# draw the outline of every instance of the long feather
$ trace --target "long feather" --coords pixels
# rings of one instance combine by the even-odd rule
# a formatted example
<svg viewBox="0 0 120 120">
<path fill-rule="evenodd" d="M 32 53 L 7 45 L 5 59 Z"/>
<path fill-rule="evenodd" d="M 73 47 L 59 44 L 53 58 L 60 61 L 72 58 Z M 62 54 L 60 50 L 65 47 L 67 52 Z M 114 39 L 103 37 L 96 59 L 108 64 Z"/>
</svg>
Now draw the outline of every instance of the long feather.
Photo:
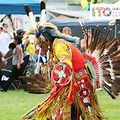
<svg viewBox="0 0 120 120">
<path fill-rule="evenodd" d="M 110 41 L 106 44 L 106 48 L 110 47 L 112 43 L 116 42 L 116 40 L 119 41 L 117 40 L 119 39 L 115 38 L 114 39 Z"/>
<path fill-rule="evenodd" d="M 100 48 L 104 48 L 107 42 L 107 38 L 110 33 L 110 31 L 107 32 L 106 28 L 102 33 L 102 36 L 100 41 L 97 47 L 95 48 L 97 49 L 102 51 L 101 52 L 102 54 L 103 49 L 101 50 L 102 49 Z M 105 36 L 106 31 L 107 33 Z"/>
<path fill-rule="evenodd" d="M 109 67 L 110 66 L 109 62 L 105 62 L 104 64 L 103 62 L 101 67 L 104 68 Z"/>
<path fill-rule="evenodd" d="M 103 44 L 102 43 L 100 48 L 99 46 L 100 54 L 101 57 L 103 53 L 104 55 L 104 51 L 106 47 L 106 43 L 107 44 L 109 39 L 108 39 L 111 32 L 111 30 L 109 30 L 106 35 L 104 39 Z"/>
<path fill-rule="evenodd" d="M 119 69 L 114 69 L 113 67 L 113 72 L 116 74 L 120 73 L 120 69 L 118 68 Z"/>
<path fill-rule="evenodd" d="M 103 81 L 103 87 L 112 98 L 115 99 L 116 97 L 113 93 L 111 89 L 111 85 L 110 85 Z"/>
<path fill-rule="evenodd" d="M 108 70 L 104 69 L 103 70 L 103 74 L 110 74 L 110 72 Z"/>
<path fill-rule="evenodd" d="M 113 65 L 115 63 L 120 63 L 120 58 L 116 59 L 113 59 L 112 61 Z"/>
<path fill-rule="evenodd" d="M 106 28 L 105 28 L 101 31 L 100 29 L 99 33 L 99 37 L 96 47 L 97 48 L 100 42 L 103 38 L 104 34 L 102 34 L 106 32 Z"/>
<path fill-rule="evenodd" d="M 111 44 L 112 45 L 108 47 L 107 50 L 108 50 L 107 55 L 109 55 L 115 51 L 117 51 L 118 47 L 117 49 L 118 43 L 116 40 L 115 42 Z"/>
<path fill-rule="evenodd" d="M 28 17 L 29 15 L 29 13 L 33 11 L 31 9 L 26 3 L 24 7 L 24 8 L 27 15 Z"/>
<path fill-rule="evenodd" d="M 108 83 L 112 84 L 113 83 L 113 79 L 112 81 L 110 74 L 109 75 L 105 74 L 103 74 L 104 80 L 105 81 Z"/>
<path fill-rule="evenodd" d="M 119 66 L 120 64 L 120 63 L 112 63 L 113 66 Z M 120 70 L 120 69 L 119 68 L 119 70 Z"/>
<path fill-rule="evenodd" d="M 111 59 L 112 58 L 120 54 L 120 49 L 115 51 L 111 54 L 110 55 Z"/>
<path fill-rule="evenodd" d="M 41 1 L 40 7 L 41 9 L 40 20 L 40 24 L 43 25 L 44 25 L 45 22 L 46 24 L 46 5 L 45 1 Z"/>
<path fill-rule="evenodd" d="M 118 96 L 120 91 L 120 76 L 119 78 L 115 77 L 114 83 L 112 84 L 111 89 L 112 90 L 114 94 Z"/>
<path fill-rule="evenodd" d="M 79 17 L 79 21 L 82 31 L 83 36 L 86 36 L 85 25 L 82 19 L 82 18 Z"/>
<path fill-rule="evenodd" d="M 110 27 L 109 31 L 109 35 L 108 33 L 107 40 L 108 42 L 107 43 L 112 40 L 112 36 L 114 33 L 114 32 Z"/>
<path fill-rule="evenodd" d="M 119 69 L 120 71 L 120 66 L 116 64 L 114 64 L 113 69 Z"/>
<path fill-rule="evenodd" d="M 92 38 L 89 46 L 88 46 L 90 51 L 91 51 L 92 54 L 93 46 L 92 47 L 94 40 L 93 36 L 95 29 L 94 31 L 93 27 L 91 31 L 93 32 L 91 32 L 92 36 Z"/>
<path fill-rule="evenodd" d="M 94 40 L 93 45 L 92 43 L 93 47 L 92 52 L 96 49 L 97 42 L 99 34 L 99 29 L 97 25 L 96 28 L 95 35 L 93 36 Z"/>
<path fill-rule="evenodd" d="M 108 94 L 114 99 L 116 99 L 116 96 L 111 92 L 104 86 L 103 87 Z"/>
<path fill-rule="evenodd" d="M 100 59 L 99 58 L 100 63 L 104 64 L 104 62 L 105 64 L 108 58 L 108 56 L 104 55 L 99 57 Z"/>
<path fill-rule="evenodd" d="M 36 25 L 34 17 L 32 10 L 29 6 L 30 5 L 25 4 L 24 7 L 26 13 L 31 23 L 31 26 L 33 26 L 33 28 L 37 31 Z"/>
<path fill-rule="evenodd" d="M 42 0 L 40 4 L 40 6 L 41 10 L 47 9 L 46 8 L 46 4 L 44 0 Z"/>
</svg>

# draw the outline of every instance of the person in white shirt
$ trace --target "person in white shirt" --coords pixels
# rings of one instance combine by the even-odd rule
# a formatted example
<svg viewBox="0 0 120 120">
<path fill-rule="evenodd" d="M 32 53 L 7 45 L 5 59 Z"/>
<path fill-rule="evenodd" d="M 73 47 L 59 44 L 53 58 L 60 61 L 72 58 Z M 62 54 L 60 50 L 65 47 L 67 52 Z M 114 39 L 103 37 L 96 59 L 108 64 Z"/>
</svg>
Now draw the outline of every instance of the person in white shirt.
<svg viewBox="0 0 120 120">
<path fill-rule="evenodd" d="M 8 49 L 9 44 L 13 41 L 12 38 L 12 37 L 9 33 L 7 29 L 8 26 L 5 24 L 3 24 L 1 28 L 0 37 L 0 51 L 2 52 L 3 56 L 8 52 L 9 48 Z"/>
</svg>

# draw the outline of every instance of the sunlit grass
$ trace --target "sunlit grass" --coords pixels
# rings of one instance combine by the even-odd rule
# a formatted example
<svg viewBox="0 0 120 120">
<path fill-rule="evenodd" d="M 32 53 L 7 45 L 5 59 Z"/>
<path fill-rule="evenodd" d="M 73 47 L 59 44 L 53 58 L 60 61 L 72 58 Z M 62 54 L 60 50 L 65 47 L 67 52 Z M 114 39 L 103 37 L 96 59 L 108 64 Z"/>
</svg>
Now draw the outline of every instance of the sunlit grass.
<svg viewBox="0 0 120 120">
<path fill-rule="evenodd" d="M 107 93 L 102 91 L 103 92 L 99 92 L 97 93 L 98 95 L 99 103 L 104 113 L 104 114 L 108 119 L 109 120 L 120 120 L 120 96 L 115 100 L 112 99 Z"/>
<path fill-rule="evenodd" d="M 33 94 L 25 92 L 22 90 L 11 90 L 7 92 L 0 92 L 0 120 L 17 120 L 24 114 L 33 107 L 35 106 L 44 100 L 48 95 L 49 94 Z"/>
<path fill-rule="evenodd" d="M 50 94 L 33 94 L 25 92 L 22 90 L 10 90 L 7 92 L 0 92 L 0 120 L 17 120 L 33 107 L 45 100 L 49 95 Z M 99 101 L 99 103 L 104 112 L 104 114 L 108 119 L 109 120 L 120 120 L 120 98 L 119 98 L 116 100 L 111 99 L 107 93 L 103 91 L 101 92 L 97 92 Z"/>
</svg>

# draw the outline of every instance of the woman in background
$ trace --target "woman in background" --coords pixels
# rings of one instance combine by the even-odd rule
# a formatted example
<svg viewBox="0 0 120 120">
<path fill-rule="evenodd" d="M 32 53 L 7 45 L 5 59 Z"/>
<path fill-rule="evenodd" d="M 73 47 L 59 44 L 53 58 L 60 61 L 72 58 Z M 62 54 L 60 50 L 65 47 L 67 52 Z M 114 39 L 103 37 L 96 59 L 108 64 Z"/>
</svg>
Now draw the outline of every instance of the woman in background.
<svg viewBox="0 0 120 120">
<path fill-rule="evenodd" d="M 7 91 L 13 80 L 18 78 L 18 77 L 22 75 L 23 71 L 23 51 L 21 45 L 22 41 L 20 36 L 15 36 L 14 39 L 14 43 L 16 47 L 14 48 L 13 52 L 13 56 L 9 56 L 11 57 L 6 59 L 9 60 L 7 59 L 12 59 L 12 71 L 8 80 L 3 89 L 3 91 Z"/>
</svg>

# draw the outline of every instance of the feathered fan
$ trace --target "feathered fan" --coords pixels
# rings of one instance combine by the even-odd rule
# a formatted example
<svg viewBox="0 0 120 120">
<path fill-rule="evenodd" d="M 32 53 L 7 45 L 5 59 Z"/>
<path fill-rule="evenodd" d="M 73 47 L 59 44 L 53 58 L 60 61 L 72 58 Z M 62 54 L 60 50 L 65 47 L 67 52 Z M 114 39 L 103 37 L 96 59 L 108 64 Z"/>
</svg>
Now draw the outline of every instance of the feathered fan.
<svg viewBox="0 0 120 120">
<path fill-rule="evenodd" d="M 92 32 L 92 37 L 90 45 L 88 47 L 89 54 L 94 58 L 96 62 L 93 63 L 94 68 L 96 72 L 95 73 L 98 78 L 96 78 L 100 80 L 100 82 L 101 86 L 108 92 L 110 96 L 114 99 L 119 95 L 120 89 L 120 65 L 119 67 L 120 61 L 120 50 L 118 48 L 119 42 L 117 38 L 116 38 L 112 40 L 111 39 L 112 32 L 111 28 L 110 30 L 105 29 L 102 31 L 98 28 L 100 27 L 96 27 L 96 29 L 93 29 Z"/>
<path fill-rule="evenodd" d="M 29 76 L 21 76 L 20 78 L 26 81 L 26 84 L 22 85 L 22 86 L 26 92 L 27 91 L 33 93 L 45 93 L 50 92 L 52 88 L 51 83 L 51 81 L 47 79 L 49 79 L 49 74 L 48 70 L 49 72 L 48 64 L 51 64 L 49 60 L 48 59 L 48 63 L 44 65 L 45 70 L 43 69 L 41 69 L 42 67 L 39 62 L 39 59 L 38 62 L 36 66 L 36 70 L 40 71 L 40 68 L 41 70 L 42 72 L 46 73 L 45 75 L 41 75 L 41 73 L 40 72 L 33 74 L 35 75 Z M 27 37 L 31 35 L 32 34 L 36 34 L 38 31 L 39 27 L 43 25 L 46 21 L 45 16 L 46 18 L 46 5 L 44 1 L 41 1 L 40 4 L 41 11 L 40 12 L 40 23 L 36 23 L 34 19 L 34 16 L 32 10 L 29 5 L 26 4 L 24 7 L 24 8 L 29 19 L 31 24 L 32 28 L 26 31 L 23 37 L 24 42 L 25 41 Z M 39 55 L 38 58 L 40 57 Z"/>
</svg>

